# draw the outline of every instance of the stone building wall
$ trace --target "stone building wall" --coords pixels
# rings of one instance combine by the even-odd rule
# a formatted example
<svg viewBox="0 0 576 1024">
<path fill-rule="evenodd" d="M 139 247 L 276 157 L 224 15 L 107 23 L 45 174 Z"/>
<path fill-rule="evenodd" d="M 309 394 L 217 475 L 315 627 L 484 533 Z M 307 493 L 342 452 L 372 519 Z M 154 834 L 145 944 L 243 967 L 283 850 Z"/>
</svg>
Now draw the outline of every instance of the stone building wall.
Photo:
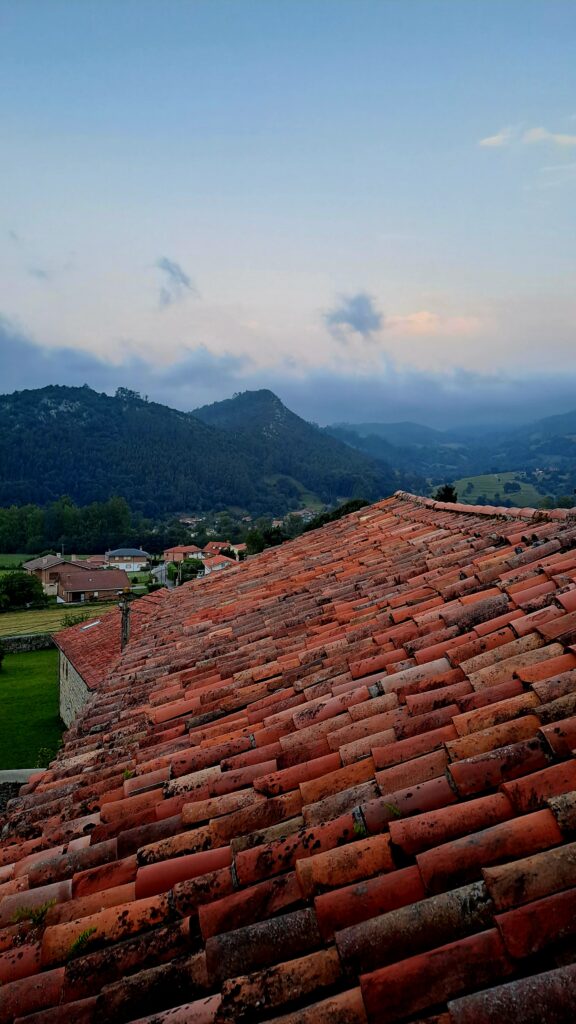
<svg viewBox="0 0 576 1024">
<path fill-rule="evenodd" d="M 81 711 L 91 695 L 91 691 L 67 657 L 60 650 L 59 661 L 60 716 L 68 728 L 76 717 Z"/>
</svg>

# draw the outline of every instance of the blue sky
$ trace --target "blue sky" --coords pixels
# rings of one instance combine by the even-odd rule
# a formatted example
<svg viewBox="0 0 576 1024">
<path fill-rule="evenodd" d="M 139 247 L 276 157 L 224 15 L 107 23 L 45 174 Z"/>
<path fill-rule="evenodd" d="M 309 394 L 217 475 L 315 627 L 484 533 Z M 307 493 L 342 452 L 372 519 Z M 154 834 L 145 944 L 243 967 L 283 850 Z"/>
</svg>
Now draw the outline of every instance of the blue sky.
<svg viewBox="0 0 576 1024">
<path fill-rule="evenodd" d="M 188 409 L 251 387 L 270 386 L 298 412 L 316 421 L 413 418 L 439 425 L 453 417 L 526 419 L 576 405 L 575 197 L 576 193 L 576 5 L 566 0 L 100 0 L 0 0 L 0 391 L 52 383 L 88 383 L 102 391 L 131 385 L 169 404 Z"/>
</svg>

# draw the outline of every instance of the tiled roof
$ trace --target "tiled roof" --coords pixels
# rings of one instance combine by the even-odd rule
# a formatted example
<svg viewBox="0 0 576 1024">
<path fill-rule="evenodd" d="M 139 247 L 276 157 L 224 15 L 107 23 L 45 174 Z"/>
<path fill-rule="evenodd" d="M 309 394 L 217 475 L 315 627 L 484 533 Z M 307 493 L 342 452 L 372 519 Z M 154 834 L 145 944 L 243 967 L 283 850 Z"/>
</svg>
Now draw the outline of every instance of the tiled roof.
<svg viewBox="0 0 576 1024">
<path fill-rule="evenodd" d="M 56 646 L 62 651 L 82 677 L 89 689 L 96 690 L 104 680 L 120 656 L 121 618 L 119 608 L 96 616 L 81 623 L 62 630 L 53 636 Z M 130 606 L 130 635 L 133 640 L 140 635 L 149 617 L 153 615 L 158 602 L 162 600 L 162 591 L 157 591 L 132 602 Z"/>
<path fill-rule="evenodd" d="M 29 1024 L 117 1021 L 162 1024 L 227 1024 L 264 1021 L 286 1024 L 353 1024 L 398 1021 L 463 1024 L 576 1020 L 576 520 L 569 513 L 447 505 L 400 494 L 238 566 L 156 596 L 154 612 L 105 674 L 89 707 L 68 733 L 58 758 L 9 804 L 9 831 L 0 848 L 0 1019 Z"/>
<path fill-rule="evenodd" d="M 209 568 L 224 567 L 232 566 L 237 564 L 236 559 L 220 554 L 214 555 L 204 559 L 204 566 Z"/>
<path fill-rule="evenodd" d="M 55 555 L 43 555 L 25 562 L 22 567 L 23 568 L 29 571 L 33 571 L 37 569 L 48 568 L 66 561 L 63 556 Z"/>
<path fill-rule="evenodd" d="M 99 591 L 122 590 L 130 585 L 130 581 L 124 570 L 115 568 L 109 569 L 100 569 L 92 570 L 85 568 L 59 574 L 59 586 L 64 592 L 85 591 Z"/>
<path fill-rule="evenodd" d="M 118 557 L 127 556 L 138 556 L 147 558 L 149 557 L 148 553 L 140 549 L 132 548 L 119 548 L 117 549 L 106 551 L 106 556 L 114 556 Z"/>
<path fill-rule="evenodd" d="M 189 554 L 200 552 L 203 550 L 196 545 L 180 545 L 171 547 L 165 550 L 163 554 L 165 559 L 169 559 L 169 556 L 175 554 Z"/>
</svg>

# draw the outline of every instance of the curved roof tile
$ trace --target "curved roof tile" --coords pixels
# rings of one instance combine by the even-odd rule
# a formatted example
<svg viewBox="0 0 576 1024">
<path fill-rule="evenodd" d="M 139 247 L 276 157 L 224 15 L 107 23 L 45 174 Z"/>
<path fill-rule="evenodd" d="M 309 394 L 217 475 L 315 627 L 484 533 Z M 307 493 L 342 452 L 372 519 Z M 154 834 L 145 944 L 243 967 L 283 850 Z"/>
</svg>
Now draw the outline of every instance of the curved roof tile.
<svg viewBox="0 0 576 1024">
<path fill-rule="evenodd" d="M 576 932 L 576 650 L 576 520 L 570 512 L 461 506 L 402 493 L 250 560 L 229 574 L 216 574 L 134 603 L 130 644 L 120 653 L 118 612 L 59 634 L 56 641 L 95 692 L 54 761 L 9 803 L 0 856 L 0 1020 L 23 1022 L 98 1021 L 222 1024 L 245 1020 L 291 1024 L 377 1024 L 384 1008 L 389 1021 L 500 1022 L 503 1006 L 519 1020 L 574 1019 L 573 943 Z"/>
</svg>

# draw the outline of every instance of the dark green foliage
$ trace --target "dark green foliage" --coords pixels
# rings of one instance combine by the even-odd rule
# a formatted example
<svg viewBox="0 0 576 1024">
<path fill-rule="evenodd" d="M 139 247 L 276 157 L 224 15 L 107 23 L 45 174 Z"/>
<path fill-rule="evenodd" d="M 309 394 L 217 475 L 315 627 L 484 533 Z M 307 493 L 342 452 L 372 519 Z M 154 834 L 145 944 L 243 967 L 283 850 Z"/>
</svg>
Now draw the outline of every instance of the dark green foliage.
<svg viewBox="0 0 576 1024">
<path fill-rule="evenodd" d="M 221 549 L 220 554 L 224 556 L 229 558 L 234 559 L 236 558 L 236 554 L 231 548 L 227 547 L 226 547 Z"/>
<path fill-rule="evenodd" d="M 184 582 L 191 579 L 195 579 L 198 575 L 203 573 L 204 567 L 203 561 L 200 559 L 187 559 L 179 564 L 178 571 L 179 581 Z"/>
<path fill-rule="evenodd" d="M 295 480 L 329 504 L 345 497 L 354 497 L 365 492 L 372 500 L 391 494 L 400 484 L 395 473 L 387 466 L 351 449 L 288 410 L 270 390 L 241 393 L 231 399 L 195 410 L 194 416 L 234 439 L 241 449 L 254 457 L 259 472 L 264 478 L 277 477 L 269 486 L 274 495 L 271 511 L 298 507 L 299 489 L 293 484 Z"/>
<path fill-rule="evenodd" d="M 102 537 L 97 510 L 113 495 L 118 495 L 116 532 L 120 531 L 125 511 L 122 498 L 141 516 L 154 518 L 183 509 L 206 510 L 235 506 L 257 514 L 278 514 L 298 505 L 302 487 L 329 503 L 362 493 L 374 499 L 388 495 L 400 485 L 397 473 L 330 437 L 288 411 L 271 392 L 249 392 L 234 399 L 187 414 L 143 399 L 128 389 L 119 389 L 114 398 L 83 388 L 52 386 L 3 396 L 0 406 L 0 506 L 11 504 L 29 521 L 25 529 L 26 543 L 37 546 L 44 536 L 59 533 L 67 550 L 75 534 L 76 520 L 60 495 L 68 493 L 70 505 L 95 503 L 94 537 Z M 45 507 L 54 504 L 53 520 L 45 530 L 31 501 Z M 14 521 L 7 533 L 12 543 L 20 531 Z M 24 550 L 4 545 L 0 524 L 0 550 Z"/>
<path fill-rule="evenodd" d="M 86 621 L 91 617 L 90 612 L 69 612 L 65 613 L 62 619 L 62 628 L 67 628 L 76 625 L 78 625 Z"/>
<path fill-rule="evenodd" d="M 259 529 L 256 528 L 249 531 L 246 537 L 247 553 L 250 555 L 259 553 L 264 550 L 266 546 L 263 535 Z"/>
<path fill-rule="evenodd" d="M 4 658 L 6 654 L 6 650 L 4 645 L 0 639 L 0 672 L 2 669 L 2 663 Z"/>
<path fill-rule="evenodd" d="M 189 532 L 177 519 L 155 525 L 138 514 L 133 514 L 124 498 L 113 497 L 104 502 L 96 502 L 84 507 L 78 507 L 67 495 L 43 508 L 35 506 L 0 508 L 0 547 L 4 552 L 26 550 L 35 556 L 39 553 L 50 554 L 63 549 L 66 554 L 77 552 L 101 552 L 121 546 L 142 547 L 150 553 L 161 553 L 165 548 L 188 542 Z"/>
<path fill-rule="evenodd" d="M 434 495 L 435 500 L 442 502 L 455 503 L 458 499 L 457 491 L 455 489 L 452 484 L 445 484 L 439 487 Z"/>
<path fill-rule="evenodd" d="M 317 529 L 332 522 L 336 521 L 351 513 L 357 511 L 369 504 L 366 500 L 359 498 L 344 503 L 330 513 L 322 513 L 310 521 L 304 528 L 304 532 L 306 532 Z"/>
<path fill-rule="evenodd" d="M 0 577 L 0 611 L 11 611 L 20 609 L 44 607 L 47 603 L 47 598 L 43 591 L 42 584 L 38 578 L 24 571 L 16 570 L 5 574 Z"/>
</svg>

